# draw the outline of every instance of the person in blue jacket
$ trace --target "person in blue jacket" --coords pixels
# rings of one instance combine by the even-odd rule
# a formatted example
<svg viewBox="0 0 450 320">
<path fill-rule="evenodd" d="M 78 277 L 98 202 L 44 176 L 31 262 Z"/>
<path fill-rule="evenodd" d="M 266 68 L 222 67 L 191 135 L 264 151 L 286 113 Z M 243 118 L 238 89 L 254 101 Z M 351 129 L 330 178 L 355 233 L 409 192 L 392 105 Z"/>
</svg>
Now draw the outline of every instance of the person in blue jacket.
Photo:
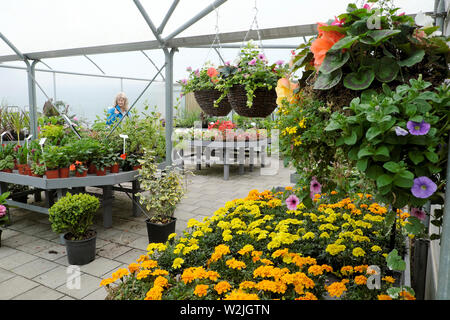
<svg viewBox="0 0 450 320">
<path fill-rule="evenodd" d="M 107 113 L 107 117 L 106 124 L 109 125 L 113 124 L 116 121 L 118 121 L 127 113 L 128 109 L 128 99 L 124 93 L 122 92 L 121 92 L 116 96 L 115 101 L 115 105 L 114 107 L 109 109 Z"/>
</svg>

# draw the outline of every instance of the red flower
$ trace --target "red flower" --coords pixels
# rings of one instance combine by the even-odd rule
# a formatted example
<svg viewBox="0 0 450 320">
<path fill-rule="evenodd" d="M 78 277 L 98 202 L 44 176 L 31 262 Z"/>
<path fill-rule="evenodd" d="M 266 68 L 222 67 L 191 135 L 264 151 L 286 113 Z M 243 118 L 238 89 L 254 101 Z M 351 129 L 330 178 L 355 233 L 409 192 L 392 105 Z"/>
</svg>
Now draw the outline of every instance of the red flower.
<svg viewBox="0 0 450 320">
<path fill-rule="evenodd" d="M 126 159 L 127 155 L 126 153 L 122 154 L 121 153 L 120 158 L 122 158 L 124 161 Z"/>
</svg>

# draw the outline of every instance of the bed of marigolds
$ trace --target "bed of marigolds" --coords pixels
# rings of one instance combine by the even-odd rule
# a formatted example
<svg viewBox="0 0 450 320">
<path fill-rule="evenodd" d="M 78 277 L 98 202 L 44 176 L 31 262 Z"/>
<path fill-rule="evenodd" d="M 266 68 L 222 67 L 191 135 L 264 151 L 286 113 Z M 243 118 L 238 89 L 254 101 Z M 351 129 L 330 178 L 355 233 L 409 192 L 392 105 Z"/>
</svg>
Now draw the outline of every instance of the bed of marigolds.
<svg viewBox="0 0 450 320">
<path fill-rule="evenodd" d="M 166 243 L 149 243 L 148 254 L 139 257 L 136 262 L 114 272 L 110 278 L 102 280 L 100 286 L 105 286 L 109 294 L 108 299 L 168 299 L 180 300 L 184 299 L 233 300 L 281 299 L 312 300 L 328 297 L 343 299 L 393 299 L 386 291 L 394 285 L 395 280 L 386 267 L 386 258 L 390 250 L 388 231 L 393 227 L 385 223 L 387 208 L 375 202 L 370 194 L 358 194 L 353 197 L 343 197 L 334 191 L 329 194 L 315 194 L 312 208 L 307 208 L 301 203 L 287 205 L 299 190 L 288 187 L 282 192 L 252 190 L 246 198 L 229 201 L 210 217 L 205 217 L 202 222 L 191 218 L 182 238 L 172 233 Z M 372 272 L 371 265 L 380 267 L 381 289 L 370 289 L 366 284 Z M 397 211 L 397 231 L 399 235 L 408 216 L 407 212 Z M 401 299 L 415 299 L 412 294 L 405 290 L 394 298 Z M 397 251 L 402 252 L 403 236 L 397 236 Z"/>
</svg>

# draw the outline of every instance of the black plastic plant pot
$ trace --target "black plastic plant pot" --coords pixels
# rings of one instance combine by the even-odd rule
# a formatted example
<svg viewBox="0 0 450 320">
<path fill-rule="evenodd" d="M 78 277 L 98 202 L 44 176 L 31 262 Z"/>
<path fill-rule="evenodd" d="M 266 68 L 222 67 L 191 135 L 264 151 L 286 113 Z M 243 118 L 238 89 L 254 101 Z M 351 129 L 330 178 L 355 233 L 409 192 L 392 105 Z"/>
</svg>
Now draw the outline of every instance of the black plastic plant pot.
<svg viewBox="0 0 450 320">
<path fill-rule="evenodd" d="M 169 223 L 165 224 L 154 223 L 149 221 L 149 219 L 145 220 L 147 227 L 149 243 L 164 243 L 167 241 L 168 237 L 170 234 L 175 232 L 176 222 L 176 218 L 172 216 L 172 220 Z"/>
<path fill-rule="evenodd" d="M 93 236 L 90 238 L 82 240 L 68 240 L 68 234 L 64 234 L 64 238 L 66 246 L 68 261 L 70 265 L 84 265 L 89 263 L 95 259 L 96 249 L 96 239 L 97 233 L 93 230 Z"/>
</svg>

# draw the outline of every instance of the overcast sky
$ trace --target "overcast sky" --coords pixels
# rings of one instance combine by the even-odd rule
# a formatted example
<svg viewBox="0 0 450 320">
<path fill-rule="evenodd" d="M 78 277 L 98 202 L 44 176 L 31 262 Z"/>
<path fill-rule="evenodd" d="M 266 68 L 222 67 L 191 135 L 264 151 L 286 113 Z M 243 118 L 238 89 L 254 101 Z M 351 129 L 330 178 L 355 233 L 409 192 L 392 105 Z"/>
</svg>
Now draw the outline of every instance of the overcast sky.
<svg viewBox="0 0 450 320">
<path fill-rule="evenodd" d="M 0 0 L 0 30 L 22 53 L 108 44 L 151 40 L 155 38 L 132 0 Z M 259 28 L 266 28 L 324 22 L 343 12 L 351 1 L 343 0 L 256 0 L 257 12 L 254 0 L 229 0 L 220 7 L 179 35 L 179 37 L 215 33 L 218 15 L 218 32 L 248 31 L 256 12 Z M 107 74 L 151 78 L 155 73 L 155 68 L 140 51 L 131 53 L 109 54 L 90 56 Z M 188 76 L 185 70 L 187 66 L 199 67 L 209 60 L 218 65 L 219 59 L 215 52 L 207 49 L 181 49 L 175 56 L 174 81 Z M 0 68 L 0 101 L 6 97 L 9 102 L 19 101 L 23 104 L 23 97 L 27 94 L 25 73 L 21 71 Z M 181 0 L 163 32 L 163 36 L 167 35 L 206 7 L 213 0 Z M 84 57 L 70 57 L 44 60 L 52 69 L 60 70 L 99 73 L 99 70 Z M 159 26 L 166 12 L 174 0 L 140 0 L 154 24 Z M 394 0 L 395 5 L 408 14 L 420 11 L 433 11 L 435 0 Z M 58 80 L 58 91 L 92 84 L 90 79 L 72 76 L 65 81 Z M 275 50 L 265 49 L 266 54 L 270 62 L 289 59 L 289 50 Z M 50 95 L 54 94 L 51 75 L 40 73 L 37 77 L 44 89 Z M 151 50 L 146 52 L 160 67 L 164 62 L 163 50 Z M 225 60 L 234 60 L 239 49 L 221 49 Z M 301 39 L 283 39 L 267 42 L 297 45 L 301 43 Z M 13 53 L 9 47 L 0 39 L 0 56 Z M 119 86 L 117 81 L 109 81 L 102 84 L 114 86 L 113 93 Z M 11 62 L 7 65 L 25 66 L 23 62 Z M 46 68 L 43 64 L 38 64 L 38 68 Z M 356 1 L 361 6 L 363 1 Z"/>
</svg>

